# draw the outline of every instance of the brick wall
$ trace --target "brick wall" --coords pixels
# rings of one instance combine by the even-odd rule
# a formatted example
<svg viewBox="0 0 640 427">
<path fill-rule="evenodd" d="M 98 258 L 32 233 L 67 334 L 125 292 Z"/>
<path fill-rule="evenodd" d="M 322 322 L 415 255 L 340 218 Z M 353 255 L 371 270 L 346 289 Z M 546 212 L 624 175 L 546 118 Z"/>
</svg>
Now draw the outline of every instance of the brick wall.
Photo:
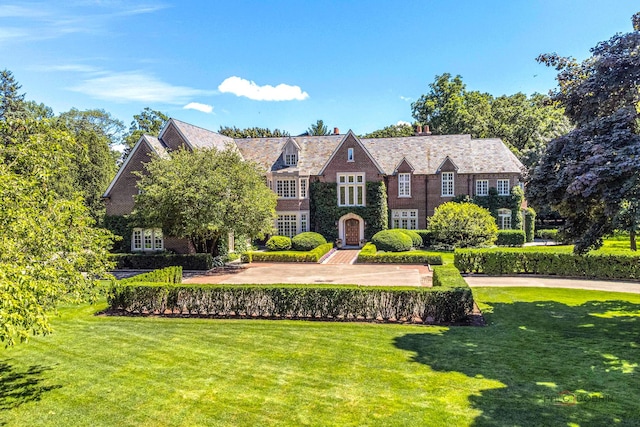
<svg viewBox="0 0 640 427">
<path fill-rule="evenodd" d="M 136 184 L 139 179 L 133 172 L 144 172 L 143 163 L 149 162 L 152 151 L 148 145 L 143 142 L 136 151 L 127 163 L 126 167 L 121 173 L 119 178 L 115 183 L 110 193 L 110 197 L 105 200 L 106 212 L 107 215 L 125 215 L 130 214 L 134 206 L 134 201 L 133 196 L 138 194 L 138 190 Z"/>
<path fill-rule="evenodd" d="M 337 173 L 348 172 L 364 172 L 366 181 L 373 182 L 381 181 L 382 177 L 379 173 L 378 169 L 373 162 L 366 151 L 362 147 L 355 139 L 353 135 L 349 135 L 338 148 L 334 156 L 326 167 L 323 176 L 318 178 L 323 182 L 336 182 L 337 178 Z M 348 161 L 348 149 L 353 148 L 354 156 L 353 161 Z"/>
<path fill-rule="evenodd" d="M 186 146 L 184 139 L 181 137 L 174 124 L 170 124 L 165 131 L 162 136 L 162 140 L 167 146 L 170 151 L 176 150 L 182 147 Z"/>
</svg>

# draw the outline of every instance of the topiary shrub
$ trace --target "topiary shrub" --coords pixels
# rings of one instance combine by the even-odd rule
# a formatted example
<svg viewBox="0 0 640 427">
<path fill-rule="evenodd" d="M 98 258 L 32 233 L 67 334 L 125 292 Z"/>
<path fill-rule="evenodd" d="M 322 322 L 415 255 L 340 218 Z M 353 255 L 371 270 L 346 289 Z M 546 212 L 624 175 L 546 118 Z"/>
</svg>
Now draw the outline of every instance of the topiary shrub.
<svg viewBox="0 0 640 427">
<path fill-rule="evenodd" d="M 284 236 L 273 236 L 267 241 L 266 246 L 268 250 L 277 251 L 290 250 L 292 243 L 291 238 Z"/>
<path fill-rule="evenodd" d="M 498 232 L 496 244 L 498 246 L 511 246 L 515 247 L 519 246 L 523 246 L 525 242 L 525 232 L 522 230 L 499 230 Z"/>
<path fill-rule="evenodd" d="M 536 213 L 534 209 L 529 207 L 525 211 L 525 225 L 524 229 L 526 236 L 526 242 L 533 242 L 535 235 L 535 227 Z"/>
<path fill-rule="evenodd" d="M 447 202 L 436 208 L 434 214 L 429 220 L 429 228 L 432 246 L 446 249 L 491 246 L 496 241 L 498 229 L 494 218 L 488 210 L 473 203 L 465 203 Z"/>
<path fill-rule="evenodd" d="M 373 236 L 371 240 L 378 250 L 394 252 L 409 251 L 412 247 L 413 243 L 410 237 L 399 229 L 393 229 L 389 230 L 384 230 L 380 231 Z"/>
<path fill-rule="evenodd" d="M 293 250 L 304 251 L 308 251 L 312 250 L 321 245 L 327 243 L 326 239 L 320 234 L 315 232 L 304 232 L 294 236 L 291 240 Z"/>
<path fill-rule="evenodd" d="M 412 244 L 414 248 L 418 248 L 423 246 L 423 240 L 421 236 L 416 231 L 404 229 L 397 229 L 399 230 L 403 233 L 409 236 L 412 240 Z"/>
</svg>

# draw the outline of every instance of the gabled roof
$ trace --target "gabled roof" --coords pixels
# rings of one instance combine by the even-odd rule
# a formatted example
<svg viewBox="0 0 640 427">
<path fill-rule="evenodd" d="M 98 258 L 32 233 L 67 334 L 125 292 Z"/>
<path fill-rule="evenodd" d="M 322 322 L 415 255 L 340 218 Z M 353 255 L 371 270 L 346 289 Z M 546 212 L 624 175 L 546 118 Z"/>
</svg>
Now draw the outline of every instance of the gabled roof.
<svg viewBox="0 0 640 427">
<path fill-rule="evenodd" d="M 355 134 L 350 129 L 344 136 L 340 142 L 335 148 L 320 170 L 318 175 L 322 175 L 327 166 L 329 165 L 335 156 L 341 145 L 350 137 L 352 137 L 362 149 L 370 159 L 380 174 L 384 174 L 384 171 L 376 159 L 372 154 Z"/>
<path fill-rule="evenodd" d="M 473 139 L 468 135 L 435 135 L 433 136 L 420 136 L 408 137 L 361 139 L 362 143 L 379 162 L 385 174 L 392 175 L 404 157 L 414 168 L 414 174 L 436 174 L 439 168 L 448 157 L 458 168 L 458 173 L 521 173 L 523 165 L 500 139 Z"/>
<path fill-rule="evenodd" d="M 171 118 L 159 136 L 161 140 L 165 130 L 168 128 L 169 123 L 172 123 L 191 149 L 201 148 L 215 148 L 219 150 L 224 150 L 228 144 L 234 144 L 234 139 L 206 129 Z"/>
<path fill-rule="evenodd" d="M 140 138 L 131 150 L 107 189 L 102 197 L 104 198 L 108 197 L 112 189 L 126 168 L 130 161 L 136 154 L 142 144 L 146 144 L 151 150 L 155 154 L 162 158 L 168 158 L 168 153 L 165 147 L 158 138 L 148 135 L 142 135 Z"/>
<path fill-rule="evenodd" d="M 398 163 L 393 172 L 394 174 L 398 172 L 398 170 L 403 163 L 406 163 L 409 167 L 412 172 L 416 171 L 415 170 L 415 169 L 411 163 L 405 158 L 407 157 L 403 157 L 401 161 Z"/>
</svg>

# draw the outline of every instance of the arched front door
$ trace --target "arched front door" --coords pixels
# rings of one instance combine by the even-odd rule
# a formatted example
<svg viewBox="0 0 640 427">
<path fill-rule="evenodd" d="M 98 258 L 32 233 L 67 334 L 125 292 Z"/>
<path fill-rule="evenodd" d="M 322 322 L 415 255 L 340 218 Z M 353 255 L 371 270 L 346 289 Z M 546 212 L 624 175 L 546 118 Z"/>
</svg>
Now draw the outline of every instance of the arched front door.
<svg viewBox="0 0 640 427">
<path fill-rule="evenodd" d="M 360 240 L 360 224 L 358 219 L 351 218 L 345 221 L 345 244 L 348 246 L 359 246 Z"/>
</svg>

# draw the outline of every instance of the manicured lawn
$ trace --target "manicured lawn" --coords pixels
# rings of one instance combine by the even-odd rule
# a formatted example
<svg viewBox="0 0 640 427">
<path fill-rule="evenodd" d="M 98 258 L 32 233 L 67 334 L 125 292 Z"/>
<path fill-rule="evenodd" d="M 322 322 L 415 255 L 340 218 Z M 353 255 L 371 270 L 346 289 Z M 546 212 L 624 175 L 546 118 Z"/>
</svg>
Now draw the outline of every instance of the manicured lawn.
<svg viewBox="0 0 640 427">
<path fill-rule="evenodd" d="M 457 425 L 605 425 L 628 426 L 640 424 L 640 401 L 635 397 L 640 387 L 640 295 L 553 289 L 478 288 L 473 291 L 486 316 L 488 327 L 443 327 L 290 321 L 181 319 L 97 317 L 91 314 L 104 305 L 63 308 L 54 323 L 55 333 L 0 352 L 0 422 L 7 426 L 212 425 Z M 552 401 L 566 391 L 562 396 L 577 396 L 578 405 L 558 405 Z"/>
</svg>

